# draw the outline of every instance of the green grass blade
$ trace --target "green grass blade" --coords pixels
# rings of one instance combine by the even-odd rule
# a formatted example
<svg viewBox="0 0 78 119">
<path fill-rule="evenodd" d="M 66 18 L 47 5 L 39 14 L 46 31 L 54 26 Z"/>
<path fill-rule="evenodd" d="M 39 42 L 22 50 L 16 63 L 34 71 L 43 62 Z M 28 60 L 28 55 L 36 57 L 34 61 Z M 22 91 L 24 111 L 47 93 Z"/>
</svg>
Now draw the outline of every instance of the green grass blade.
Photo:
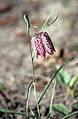
<svg viewBox="0 0 78 119">
<path fill-rule="evenodd" d="M 40 119 L 40 118 L 36 116 L 30 115 L 27 117 L 26 113 L 24 112 L 18 112 L 14 110 L 12 110 L 0 108 L 0 112 L 13 114 L 21 115 L 26 116 L 27 118 L 30 117 Z"/>
<path fill-rule="evenodd" d="M 67 119 L 72 116 L 76 114 L 78 114 L 78 111 L 76 111 L 67 115 L 60 119 Z"/>
<path fill-rule="evenodd" d="M 20 115 L 26 115 L 26 113 L 20 112 L 18 112 L 14 110 L 5 109 L 1 108 L 3 109 L 0 109 L 0 112 L 7 113 L 15 114 Z"/>
<path fill-rule="evenodd" d="M 29 84 L 28 89 L 26 98 L 26 102 L 25 111 L 28 117 L 28 108 L 29 110 L 28 106 L 29 102 L 30 93 L 33 83 L 33 81 Z"/>
<path fill-rule="evenodd" d="M 49 111 L 49 116 L 52 112 L 53 102 L 55 94 L 56 81 L 55 79 L 53 89 L 51 95 L 52 93 L 51 99 Z"/>
<path fill-rule="evenodd" d="M 58 13 L 56 17 L 54 20 L 47 24 L 47 26 L 50 26 L 51 25 L 58 19 L 59 15 Z"/>
<path fill-rule="evenodd" d="M 59 15 L 58 13 L 56 17 L 53 21 L 52 20 L 49 24 L 48 22 L 52 15 L 52 11 L 49 16 L 48 16 L 46 20 L 42 26 L 41 30 L 39 31 L 42 32 L 44 30 L 45 26 L 50 26 L 51 25 L 58 19 Z"/>
<path fill-rule="evenodd" d="M 63 66 L 67 64 L 67 63 L 73 59 L 74 58 L 72 58 L 68 60 L 60 66 L 60 67 L 55 73 L 46 86 L 43 92 L 38 101 L 38 105 L 40 103 L 43 97 L 51 84 L 53 80 L 56 76 Z"/>
<path fill-rule="evenodd" d="M 36 86 L 36 82 L 33 82 L 34 90 L 35 99 L 36 101 L 36 105 L 39 118 L 40 117 L 40 113 L 38 101 L 37 93 Z"/>
<path fill-rule="evenodd" d="M 52 15 L 52 11 L 44 23 L 40 31 L 41 33 L 43 31 L 48 21 Z"/>
</svg>

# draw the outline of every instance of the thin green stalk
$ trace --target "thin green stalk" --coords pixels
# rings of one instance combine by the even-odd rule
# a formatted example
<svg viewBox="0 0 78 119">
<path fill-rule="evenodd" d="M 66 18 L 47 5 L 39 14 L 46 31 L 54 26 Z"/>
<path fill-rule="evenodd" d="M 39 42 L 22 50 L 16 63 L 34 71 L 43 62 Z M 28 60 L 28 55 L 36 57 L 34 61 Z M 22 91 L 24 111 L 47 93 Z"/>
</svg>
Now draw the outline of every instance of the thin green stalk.
<svg viewBox="0 0 78 119">
<path fill-rule="evenodd" d="M 50 107 L 49 112 L 49 116 L 52 112 L 53 102 L 55 94 L 56 81 L 55 79 L 54 84 L 51 97 Z"/>
<path fill-rule="evenodd" d="M 32 27 L 37 31 L 35 32 L 39 33 L 38 28 L 36 26 L 32 25 L 30 26 Z"/>
<path fill-rule="evenodd" d="M 35 79 L 34 66 L 32 55 L 32 52 L 30 38 L 30 24 L 29 19 L 27 15 L 24 15 L 24 19 L 27 25 L 28 38 L 30 51 L 32 64 L 32 69 L 33 77 L 33 81 L 34 93 L 37 107 L 37 109 L 39 117 L 40 117 L 39 106 L 37 102 L 38 102 L 37 99 L 37 93 L 36 88 Z"/>
<path fill-rule="evenodd" d="M 52 15 L 52 11 L 44 23 L 40 31 L 41 32 L 44 30 L 45 26 L 49 26 L 55 22 L 58 18 L 59 14 L 57 14 L 56 18 L 54 20 L 47 24 L 47 23 Z"/>
<path fill-rule="evenodd" d="M 58 13 L 56 17 L 54 20 L 47 24 L 47 26 L 50 26 L 51 25 L 58 19 L 59 15 Z"/>
<path fill-rule="evenodd" d="M 32 115 L 35 116 L 34 112 L 30 109 L 32 108 L 29 108 Z"/>
<path fill-rule="evenodd" d="M 4 109 L 0 109 L 0 112 L 13 114 L 22 115 L 27 117 L 28 119 L 30 117 L 40 119 L 40 118 L 35 115 L 34 117 L 34 115 L 30 115 L 29 113 L 28 117 L 25 112 L 18 112 L 14 110 Z"/>
<path fill-rule="evenodd" d="M 46 86 L 43 92 L 38 101 L 38 105 L 40 103 L 43 97 L 47 91 L 53 80 L 56 76 L 63 66 L 67 64 L 67 63 L 73 59 L 74 58 L 72 58 L 68 60 L 60 66 L 60 67 L 55 73 Z"/>
<path fill-rule="evenodd" d="M 74 115 L 77 114 L 78 114 L 78 111 L 76 111 L 67 115 L 60 119 L 65 119 L 69 118 L 69 117 Z"/>
<path fill-rule="evenodd" d="M 34 87 L 34 93 L 36 101 L 37 111 L 40 118 L 40 112 L 38 102 L 36 90 L 36 86 L 35 82 L 33 82 L 34 84 L 33 83 Z"/>
<path fill-rule="evenodd" d="M 44 23 L 40 31 L 40 32 L 43 31 L 48 21 L 52 15 L 52 11 Z"/>
<path fill-rule="evenodd" d="M 28 117 L 28 108 L 29 110 L 28 106 L 29 102 L 30 92 L 32 87 L 33 81 L 29 84 L 28 89 L 26 98 L 26 102 L 25 111 Z"/>
</svg>

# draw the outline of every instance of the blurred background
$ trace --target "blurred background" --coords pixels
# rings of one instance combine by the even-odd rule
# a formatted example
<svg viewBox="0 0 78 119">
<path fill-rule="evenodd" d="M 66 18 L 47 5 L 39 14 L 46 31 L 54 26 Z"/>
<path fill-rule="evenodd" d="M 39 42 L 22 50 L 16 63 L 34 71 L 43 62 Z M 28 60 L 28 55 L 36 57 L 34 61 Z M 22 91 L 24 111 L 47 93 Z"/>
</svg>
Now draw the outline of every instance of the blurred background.
<svg viewBox="0 0 78 119">
<path fill-rule="evenodd" d="M 58 17 L 57 21 L 48 27 L 46 27 L 44 31 L 48 32 L 51 38 L 56 49 L 56 54 L 55 52 L 54 56 L 49 56 L 49 54 L 44 62 L 40 57 L 37 61 L 37 59 L 34 60 L 35 71 L 37 80 L 38 81 L 37 86 L 38 90 L 41 90 L 46 83 L 47 85 L 48 79 L 48 77 L 51 77 L 54 72 L 54 69 L 56 64 L 64 62 L 64 59 L 68 59 L 72 57 L 74 58 L 65 68 L 71 75 L 76 74 L 78 73 L 78 0 L 0 0 L 0 82 L 1 88 L 3 87 L 7 88 L 6 93 L 6 95 L 8 91 L 10 95 L 13 96 L 14 92 L 18 96 L 24 99 L 25 97 L 25 89 L 27 89 L 28 85 L 32 79 L 32 71 L 30 55 L 29 51 L 27 35 L 25 21 L 24 23 L 23 16 L 24 12 L 28 12 L 30 20 L 33 25 L 40 26 L 46 19 L 52 11 L 52 15 L 51 20 L 54 20 L 58 13 L 59 13 L 59 17 Z M 21 91 L 23 97 L 19 96 Z M 35 33 L 34 29 L 32 29 L 33 33 Z M 2 96 L 1 99 L 2 101 Z"/>
</svg>

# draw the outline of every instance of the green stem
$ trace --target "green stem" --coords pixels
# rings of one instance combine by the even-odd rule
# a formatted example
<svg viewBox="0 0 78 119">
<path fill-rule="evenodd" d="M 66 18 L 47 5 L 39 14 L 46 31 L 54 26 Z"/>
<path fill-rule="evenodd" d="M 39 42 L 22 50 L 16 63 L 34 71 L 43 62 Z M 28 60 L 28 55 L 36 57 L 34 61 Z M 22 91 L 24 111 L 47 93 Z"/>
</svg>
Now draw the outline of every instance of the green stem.
<svg viewBox="0 0 78 119">
<path fill-rule="evenodd" d="M 38 102 L 37 99 L 37 93 L 36 88 L 35 79 L 34 66 L 32 55 L 31 43 L 30 38 L 30 25 L 31 27 L 28 16 L 26 15 L 24 15 L 24 19 L 27 25 L 28 38 L 30 51 L 32 64 L 32 69 L 33 77 L 33 81 L 34 93 L 37 107 L 37 109 L 39 117 L 40 117 L 39 106 L 37 102 Z"/>
<path fill-rule="evenodd" d="M 39 33 L 38 28 L 36 26 L 32 25 L 30 26 L 32 27 L 37 31 L 35 32 Z"/>
</svg>

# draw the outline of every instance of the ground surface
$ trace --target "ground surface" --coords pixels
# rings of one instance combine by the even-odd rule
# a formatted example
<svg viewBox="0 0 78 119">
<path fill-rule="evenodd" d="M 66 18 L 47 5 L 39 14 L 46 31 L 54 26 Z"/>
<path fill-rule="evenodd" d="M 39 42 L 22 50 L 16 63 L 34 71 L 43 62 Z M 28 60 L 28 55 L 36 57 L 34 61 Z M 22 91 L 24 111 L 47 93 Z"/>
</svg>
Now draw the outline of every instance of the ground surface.
<svg viewBox="0 0 78 119">
<path fill-rule="evenodd" d="M 73 59 L 65 68 L 71 75 L 73 74 L 77 74 L 78 72 L 78 19 L 78 1 L 76 0 L 65 0 L 67 1 L 61 0 L 42 0 L 44 1 L 36 0 L 18 0 L 14 1 L 10 0 L 0 0 L 0 82 L 6 90 L 2 92 L 0 92 L 0 107 L 8 107 L 13 109 L 24 110 L 25 106 L 25 93 L 29 83 L 32 81 L 32 72 L 30 55 L 28 46 L 28 42 L 26 32 L 25 25 L 23 19 L 23 14 L 25 11 L 30 13 L 29 14 L 32 24 L 39 25 L 46 19 L 49 13 L 53 11 L 52 19 L 54 19 L 59 11 L 59 17 L 58 19 L 52 26 L 46 27 L 46 30 L 49 34 L 56 48 L 56 52 L 54 56 L 48 56 L 48 58 L 44 61 L 41 59 L 35 59 L 34 64 L 35 62 L 35 70 L 37 82 L 37 88 L 40 92 L 48 81 L 48 77 L 51 77 L 54 72 L 55 68 L 55 64 L 64 62 L 63 58 L 68 59 L 72 57 L 74 57 L 74 61 Z M 14 118 L 21 119 L 24 118 L 19 116 L 15 117 L 12 117 L 12 115 L 9 116 L 5 114 L 0 114 L 1 115 L 0 119 L 5 119 Z M 62 49 L 63 49 L 65 53 L 64 52 L 63 57 L 59 57 L 60 51 Z M 49 101 L 49 94 L 47 93 L 45 97 L 45 101 Z M 61 89 L 60 88 L 58 92 L 57 90 L 57 96 L 60 95 L 60 91 Z M 66 100 L 68 99 L 64 97 L 60 99 L 63 100 L 61 101 Z M 32 97 L 32 103 L 29 105 L 33 104 L 34 100 L 33 99 L 33 94 Z M 65 89 L 61 92 L 65 94 Z M 7 103 L 7 99 L 8 97 L 9 101 Z"/>
</svg>

